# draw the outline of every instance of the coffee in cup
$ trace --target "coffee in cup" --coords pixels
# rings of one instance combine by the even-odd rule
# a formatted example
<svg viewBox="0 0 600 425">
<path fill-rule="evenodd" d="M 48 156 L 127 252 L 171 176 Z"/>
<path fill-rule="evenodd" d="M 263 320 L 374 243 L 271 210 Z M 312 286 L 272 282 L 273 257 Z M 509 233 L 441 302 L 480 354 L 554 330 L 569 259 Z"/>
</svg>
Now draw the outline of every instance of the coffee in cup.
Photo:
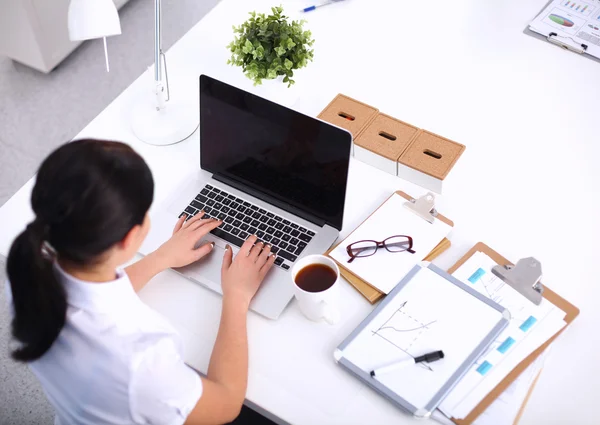
<svg viewBox="0 0 600 425">
<path fill-rule="evenodd" d="M 329 257 L 322 255 L 309 255 L 301 259 L 294 264 L 291 273 L 294 285 L 295 295 L 301 310 L 304 315 L 311 320 L 318 321 L 324 319 L 331 324 L 336 324 L 339 320 L 339 270 L 337 264 Z"/>
</svg>

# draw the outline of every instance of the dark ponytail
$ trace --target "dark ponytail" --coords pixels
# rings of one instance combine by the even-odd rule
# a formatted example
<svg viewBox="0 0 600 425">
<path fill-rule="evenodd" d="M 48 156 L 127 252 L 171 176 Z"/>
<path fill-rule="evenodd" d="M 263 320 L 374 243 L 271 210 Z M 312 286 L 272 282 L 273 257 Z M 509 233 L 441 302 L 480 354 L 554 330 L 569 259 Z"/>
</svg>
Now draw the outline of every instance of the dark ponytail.
<svg viewBox="0 0 600 425">
<path fill-rule="evenodd" d="M 43 246 L 47 231 L 46 226 L 37 219 L 33 223 L 29 224 L 25 231 L 21 233 L 13 243 L 7 260 L 7 271 L 11 284 L 15 316 L 12 329 L 14 337 L 23 344 L 13 352 L 13 358 L 20 361 L 29 361 L 41 357 L 52 344 L 60 332 L 65 322 L 66 304 L 66 298 L 64 289 L 55 276 L 53 270 L 52 263 L 43 257 Z"/>
<path fill-rule="evenodd" d="M 95 140 L 81 140 L 64 145 L 56 150 L 43 162 L 38 172 L 31 200 L 36 219 L 16 238 L 11 247 L 7 261 L 7 273 L 11 286 L 14 315 L 12 323 L 12 335 L 21 344 L 12 354 L 14 359 L 27 362 L 38 359 L 48 351 L 60 333 L 65 323 L 67 308 L 67 298 L 64 287 L 55 274 L 52 263 L 55 257 L 80 266 L 87 266 L 99 261 L 104 253 L 124 238 L 133 227 L 142 224 L 152 201 L 154 187 L 151 172 L 143 159 L 128 146 L 121 143 Z"/>
</svg>

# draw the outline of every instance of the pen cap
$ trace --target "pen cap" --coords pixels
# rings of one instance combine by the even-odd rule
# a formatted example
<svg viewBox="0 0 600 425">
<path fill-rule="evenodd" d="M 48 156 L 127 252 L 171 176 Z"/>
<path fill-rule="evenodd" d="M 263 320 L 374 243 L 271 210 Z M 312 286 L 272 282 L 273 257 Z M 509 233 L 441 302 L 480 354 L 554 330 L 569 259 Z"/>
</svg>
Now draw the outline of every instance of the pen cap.
<svg viewBox="0 0 600 425">
<path fill-rule="evenodd" d="M 424 362 L 433 362 L 441 359 L 444 358 L 444 354 L 442 350 L 430 353 L 421 356 L 415 357 L 415 363 Z"/>
</svg>

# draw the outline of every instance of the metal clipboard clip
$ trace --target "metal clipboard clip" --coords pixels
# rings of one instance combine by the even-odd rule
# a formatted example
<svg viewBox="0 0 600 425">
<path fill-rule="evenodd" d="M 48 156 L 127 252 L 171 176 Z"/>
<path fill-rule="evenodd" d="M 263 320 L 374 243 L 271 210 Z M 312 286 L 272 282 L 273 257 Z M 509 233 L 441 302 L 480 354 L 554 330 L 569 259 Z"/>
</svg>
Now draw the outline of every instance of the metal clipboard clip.
<svg viewBox="0 0 600 425">
<path fill-rule="evenodd" d="M 515 266 L 511 266 L 507 265 L 503 266 L 497 265 L 492 268 L 492 273 L 503 281 L 508 284 L 532 302 L 537 305 L 541 304 L 544 288 L 540 282 L 542 275 L 541 263 L 533 257 L 528 257 L 518 261 Z"/>
<path fill-rule="evenodd" d="M 551 31 L 546 38 L 551 43 L 568 50 L 581 54 L 586 52 L 588 47 L 586 44 L 580 44 L 580 47 L 573 46 L 565 42 L 559 40 L 557 37 L 559 37 L 557 33 Z M 568 38 L 574 42 L 573 38 L 567 37 Z"/>
<path fill-rule="evenodd" d="M 434 223 L 436 216 L 437 218 L 438 213 L 435 209 L 435 196 L 431 191 L 425 195 L 417 199 L 412 198 L 411 200 L 404 203 L 404 206 L 425 220 L 430 223 Z"/>
</svg>

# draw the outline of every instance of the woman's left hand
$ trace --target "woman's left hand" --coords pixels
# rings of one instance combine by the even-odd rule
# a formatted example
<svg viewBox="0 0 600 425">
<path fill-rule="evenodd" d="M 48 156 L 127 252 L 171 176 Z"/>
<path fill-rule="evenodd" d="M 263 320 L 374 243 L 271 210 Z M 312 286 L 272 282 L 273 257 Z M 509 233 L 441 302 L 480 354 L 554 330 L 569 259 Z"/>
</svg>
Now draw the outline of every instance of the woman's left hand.
<svg viewBox="0 0 600 425">
<path fill-rule="evenodd" d="M 172 237 L 159 248 L 156 253 L 165 263 L 167 267 L 182 267 L 192 263 L 200 259 L 211 252 L 215 243 L 206 243 L 195 249 L 198 242 L 212 230 L 222 224 L 222 221 L 214 219 L 201 219 L 205 213 L 201 212 L 186 222 L 184 216 L 179 219 L 174 228 Z"/>
</svg>

